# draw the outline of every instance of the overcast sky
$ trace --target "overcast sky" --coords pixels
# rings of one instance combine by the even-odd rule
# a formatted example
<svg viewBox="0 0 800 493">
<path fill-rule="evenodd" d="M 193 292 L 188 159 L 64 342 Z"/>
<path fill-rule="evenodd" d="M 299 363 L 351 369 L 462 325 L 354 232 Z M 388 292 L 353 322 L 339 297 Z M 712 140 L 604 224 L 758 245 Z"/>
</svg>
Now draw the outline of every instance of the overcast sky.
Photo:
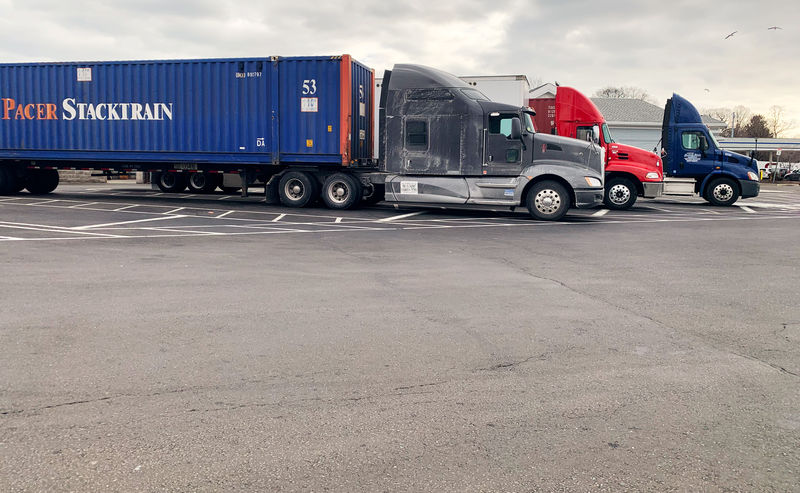
<svg viewBox="0 0 800 493">
<path fill-rule="evenodd" d="M 376 70 L 377 77 L 394 63 L 422 63 L 460 75 L 526 74 L 530 80 L 568 84 L 588 94 L 607 85 L 637 86 L 646 90 L 661 104 L 675 91 L 702 108 L 743 105 L 758 113 L 780 104 L 798 125 L 789 134 L 800 138 L 800 1 L 615 1 L 465 0 L 361 1 L 181 0 L 103 1 L 0 0 L 0 62 L 11 62 L 183 58 L 349 54 Z"/>
</svg>

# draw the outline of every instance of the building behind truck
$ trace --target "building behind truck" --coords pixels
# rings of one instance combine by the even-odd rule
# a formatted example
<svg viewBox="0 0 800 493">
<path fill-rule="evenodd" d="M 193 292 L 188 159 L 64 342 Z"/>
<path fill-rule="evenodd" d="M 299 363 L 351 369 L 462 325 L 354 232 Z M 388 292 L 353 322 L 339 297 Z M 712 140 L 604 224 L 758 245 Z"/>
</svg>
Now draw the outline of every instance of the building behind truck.
<svg viewBox="0 0 800 493">
<path fill-rule="evenodd" d="M 220 185 L 219 175 L 237 176 L 245 194 L 250 184 L 262 183 L 269 200 L 275 197 L 286 206 L 303 207 L 319 198 L 328 208 L 346 209 L 368 199 L 418 204 L 525 207 L 539 219 L 559 219 L 572 207 L 593 207 L 602 199 L 603 165 L 598 147 L 588 142 L 534 134 L 529 108 L 494 102 L 468 84 L 447 73 L 417 65 L 398 65 L 386 75 L 386 86 L 380 98 L 380 159 L 374 154 L 375 124 L 374 72 L 347 55 L 327 57 L 276 57 L 228 59 L 12 64 L 0 65 L 3 116 L 0 120 L 0 193 L 16 193 L 24 188 L 35 194 L 52 192 L 58 184 L 58 169 L 88 169 L 109 172 L 151 172 L 162 191 L 179 192 L 189 186 L 202 192 Z"/>
</svg>

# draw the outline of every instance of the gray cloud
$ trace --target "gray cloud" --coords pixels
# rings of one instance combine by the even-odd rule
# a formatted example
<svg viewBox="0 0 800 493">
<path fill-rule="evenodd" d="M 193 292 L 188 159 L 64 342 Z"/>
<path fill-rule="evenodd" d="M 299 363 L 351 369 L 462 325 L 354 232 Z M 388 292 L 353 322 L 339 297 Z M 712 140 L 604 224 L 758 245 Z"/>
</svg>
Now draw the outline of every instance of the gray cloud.
<svg viewBox="0 0 800 493">
<path fill-rule="evenodd" d="M 790 1 L 679 1 L 670 3 L 627 0 L 612 1 L 478 0 L 413 0 L 402 2 L 334 0 L 327 2 L 283 2 L 250 0 L 102 1 L 0 0 L 5 15 L 0 20 L 0 61 L 24 61 L 224 57 L 283 55 L 316 55 L 350 53 L 379 72 L 397 62 L 425 63 L 459 74 L 523 74 L 546 81 L 557 80 L 588 93 L 607 85 L 640 86 L 662 101 L 676 90 L 702 107 L 745 105 L 761 113 L 774 104 L 785 106 L 791 117 L 800 121 L 800 92 L 796 91 L 800 50 L 800 4 Z M 781 25 L 784 30 L 767 31 L 771 25 Z M 727 41 L 722 38 L 734 30 L 739 32 Z"/>
</svg>

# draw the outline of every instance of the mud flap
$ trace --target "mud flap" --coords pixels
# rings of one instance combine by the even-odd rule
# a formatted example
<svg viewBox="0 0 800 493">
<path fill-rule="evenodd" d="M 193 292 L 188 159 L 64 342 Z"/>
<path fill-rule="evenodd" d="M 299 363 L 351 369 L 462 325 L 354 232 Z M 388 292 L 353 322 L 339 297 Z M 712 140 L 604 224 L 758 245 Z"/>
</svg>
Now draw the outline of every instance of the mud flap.
<svg viewBox="0 0 800 493">
<path fill-rule="evenodd" d="M 278 192 L 279 186 L 280 177 L 277 175 L 272 175 L 268 181 L 265 185 L 265 204 L 271 205 L 280 204 L 280 200 Z"/>
</svg>

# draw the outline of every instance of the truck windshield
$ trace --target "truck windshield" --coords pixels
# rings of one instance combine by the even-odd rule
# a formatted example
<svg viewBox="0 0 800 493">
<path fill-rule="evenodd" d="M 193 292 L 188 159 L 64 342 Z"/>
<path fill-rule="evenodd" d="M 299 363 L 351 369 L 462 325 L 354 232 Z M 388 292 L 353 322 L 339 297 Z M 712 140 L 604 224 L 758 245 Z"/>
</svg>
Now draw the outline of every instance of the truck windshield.
<svg viewBox="0 0 800 493">
<path fill-rule="evenodd" d="M 529 133 L 535 133 L 534 125 L 530 114 L 528 113 L 523 113 L 524 119 L 523 124 L 526 132 Z"/>
<path fill-rule="evenodd" d="M 468 97 L 474 100 L 479 101 L 490 101 L 490 99 L 482 93 L 476 89 L 461 89 L 462 93 Z"/>
<path fill-rule="evenodd" d="M 611 143 L 615 142 L 612 137 L 611 134 L 610 130 L 607 124 L 605 122 L 601 127 L 605 143 Z"/>
<path fill-rule="evenodd" d="M 720 149 L 721 147 L 715 136 L 711 130 L 707 128 L 707 133 L 717 149 Z"/>
</svg>

